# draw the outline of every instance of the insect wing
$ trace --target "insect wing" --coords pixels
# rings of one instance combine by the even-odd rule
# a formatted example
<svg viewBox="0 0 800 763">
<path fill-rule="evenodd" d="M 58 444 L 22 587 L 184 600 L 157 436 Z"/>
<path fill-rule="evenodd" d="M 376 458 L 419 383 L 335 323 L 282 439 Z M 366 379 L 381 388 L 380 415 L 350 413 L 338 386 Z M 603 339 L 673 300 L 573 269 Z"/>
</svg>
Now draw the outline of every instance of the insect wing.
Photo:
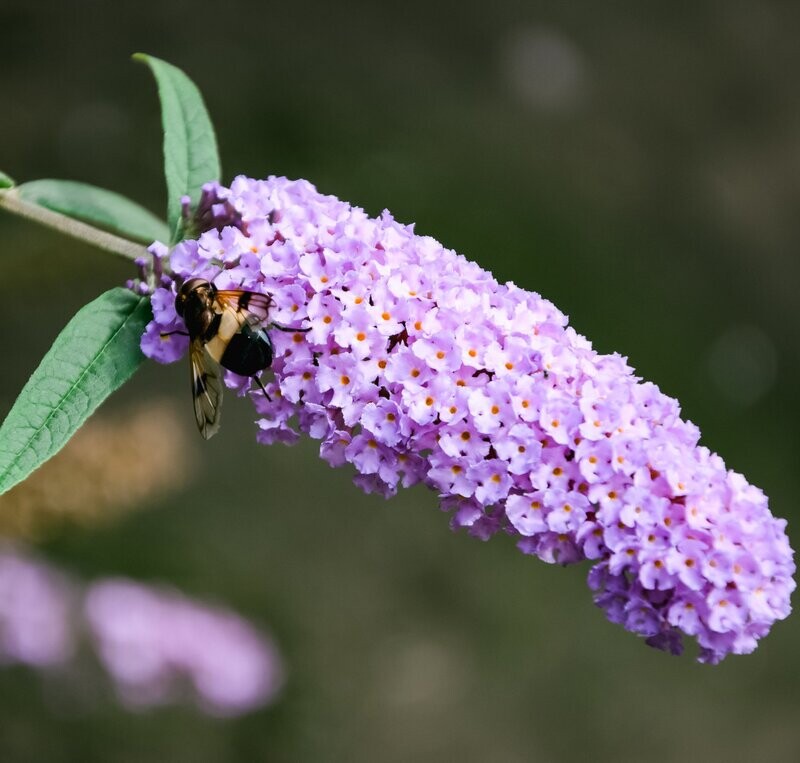
<svg viewBox="0 0 800 763">
<path fill-rule="evenodd" d="M 223 390 L 222 372 L 220 367 L 208 354 L 203 344 L 195 340 L 190 347 L 190 357 L 192 380 L 192 391 L 195 416 L 198 428 L 204 439 L 209 439 L 218 431 L 220 424 L 220 412 Z"/>
<path fill-rule="evenodd" d="M 238 313 L 242 313 L 248 316 L 248 324 L 253 325 L 262 324 L 267 322 L 269 311 L 273 304 L 273 299 L 269 295 L 243 290 L 222 290 L 217 292 L 217 300 L 222 307 L 232 309 Z"/>
</svg>

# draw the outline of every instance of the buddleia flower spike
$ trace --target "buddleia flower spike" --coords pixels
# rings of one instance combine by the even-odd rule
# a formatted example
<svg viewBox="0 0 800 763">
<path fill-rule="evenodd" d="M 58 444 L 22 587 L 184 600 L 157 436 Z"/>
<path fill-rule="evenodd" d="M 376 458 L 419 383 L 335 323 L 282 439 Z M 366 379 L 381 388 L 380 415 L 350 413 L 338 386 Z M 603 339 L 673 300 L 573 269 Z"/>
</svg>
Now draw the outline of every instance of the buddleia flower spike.
<svg viewBox="0 0 800 763">
<path fill-rule="evenodd" d="M 250 396 L 257 414 L 257 441 L 293 443 L 303 432 L 320 442 L 320 455 L 333 466 L 352 464 L 360 488 L 386 496 L 420 481 L 436 492 L 453 525 L 485 540 L 501 531 L 516 537 L 520 551 L 560 565 L 590 560 L 589 583 L 595 601 L 612 621 L 647 639 L 649 645 L 679 654 L 683 635 L 697 639 L 700 661 L 716 663 L 729 653 L 749 653 L 774 622 L 788 616 L 795 569 L 784 520 L 771 516 L 766 496 L 699 443 L 699 428 L 680 417 L 679 403 L 636 375 L 622 356 L 598 354 L 554 305 L 537 294 L 494 279 L 488 271 L 385 213 L 375 218 L 301 180 L 236 178 L 228 188 L 213 182 L 203 188 L 198 238 L 177 243 L 151 299 L 153 318 L 140 343 L 145 354 L 160 362 L 174 362 L 186 352 L 188 339 L 175 331 L 184 325 L 174 306 L 177 289 L 190 278 L 208 279 L 218 290 L 241 289 L 270 296 L 270 319 L 299 330 L 273 334 L 274 356 L 263 394 L 252 378 L 225 372 L 226 385 Z M 150 251 L 164 257 L 165 248 L 156 243 Z"/>
</svg>

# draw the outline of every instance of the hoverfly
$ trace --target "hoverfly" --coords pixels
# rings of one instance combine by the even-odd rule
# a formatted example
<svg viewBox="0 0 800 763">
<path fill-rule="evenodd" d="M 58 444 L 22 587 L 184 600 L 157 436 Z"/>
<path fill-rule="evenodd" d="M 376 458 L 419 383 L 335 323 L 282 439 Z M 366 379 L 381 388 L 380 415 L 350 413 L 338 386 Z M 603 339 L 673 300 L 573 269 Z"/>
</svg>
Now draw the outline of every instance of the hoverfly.
<svg viewBox="0 0 800 763">
<path fill-rule="evenodd" d="M 268 295 L 242 290 L 218 290 L 208 279 L 192 278 L 182 284 L 176 296 L 175 311 L 183 318 L 190 340 L 190 358 L 194 411 L 199 432 L 207 440 L 219 430 L 221 400 L 224 387 L 220 366 L 240 375 L 253 377 L 266 394 L 258 375 L 272 364 L 273 345 L 264 327 L 273 299 Z"/>
</svg>

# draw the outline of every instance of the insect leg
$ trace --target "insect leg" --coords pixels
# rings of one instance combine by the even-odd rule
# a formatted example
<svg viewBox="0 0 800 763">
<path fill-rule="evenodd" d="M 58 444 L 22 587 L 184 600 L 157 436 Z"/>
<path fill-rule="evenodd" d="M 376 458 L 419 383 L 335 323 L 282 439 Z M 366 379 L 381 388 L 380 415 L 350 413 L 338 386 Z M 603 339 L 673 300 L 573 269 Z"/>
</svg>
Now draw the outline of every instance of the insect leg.
<svg viewBox="0 0 800 763">
<path fill-rule="evenodd" d="M 188 332 L 180 330 L 175 330 L 168 332 L 161 332 L 160 334 L 161 338 L 177 334 L 185 336 L 189 336 Z"/>
<path fill-rule="evenodd" d="M 310 331 L 312 327 L 297 328 L 293 328 L 284 326 L 273 322 L 269 324 L 268 329 L 272 329 L 273 328 L 284 332 L 293 333 L 305 333 Z"/>
<path fill-rule="evenodd" d="M 257 384 L 258 385 L 268 401 L 273 402 L 270 396 L 267 392 L 263 384 L 258 376 L 252 377 Z"/>
</svg>

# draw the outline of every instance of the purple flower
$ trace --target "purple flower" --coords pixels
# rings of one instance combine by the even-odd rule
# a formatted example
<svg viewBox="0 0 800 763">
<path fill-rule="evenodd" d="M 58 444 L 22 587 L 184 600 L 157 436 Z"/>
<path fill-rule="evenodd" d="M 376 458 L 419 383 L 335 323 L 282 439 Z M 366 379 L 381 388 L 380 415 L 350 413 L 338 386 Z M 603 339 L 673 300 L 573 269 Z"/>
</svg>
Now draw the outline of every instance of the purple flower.
<svg viewBox="0 0 800 763">
<path fill-rule="evenodd" d="M 273 643 L 242 618 L 229 611 L 198 603 L 172 591 L 161 590 L 121 579 L 101 580 L 82 591 L 80 586 L 50 566 L 8 546 L 0 549 L 0 662 L 19 662 L 41 670 L 61 666 L 76 654 L 79 641 L 86 634 L 124 702 L 138 707 L 182 699 L 188 683 L 201 709 L 215 715 L 239 715 L 273 701 L 283 683 L 283 664 Z"/>
<path fill-rule="evenodd" d="M 176 319 L 175 321 L 160 323 L 154 321 L 148 324 L 141 341 L 141 347 L 144 354 L 160 363 L 170 363 L 182 357 L 187 351 L 189 344 L 189 340 L 185 333 L 184 325 Z"/>
<path fill-rule="evenodd" d="M 63 575 L 46 565 L 4 546 L 0 551 L 0 661 L 18 662 L 41 668 L 55 666 L 68 661 L 74 648 L 71 606 L 76 591 Z"/>
<path fill-rule="evenodd" d="M 158 704 L 173 699 L 180 690 L 182 681 L 190 683 L 201 706 L 211 714 L 234 715 L 251 710 L 271 700 L 282 684 L 283 669 L 274 647 L 241 618 L 230 612 L 195 603 L 176 592 L 156 589 L 124 580 L 104 580 L 89 587 L 85 603 L 86 618 L 101 661 L 114 680 L 122 700 L 134 705 Z"/>
<path fill-rule="evenodd" d="M 642 383 L 620 355 L 599 355 L 552 304 L 535 293 L 495 281 L 489 273 L 433 240 L 395 222 L 387 211 L 375 219 L 302 181 L 237 177 L 230 187 L 208 187 L 206 206 L 219 212 L 197 240 L 178 243 L 169 260 L 175 285 L 195 275 L 273 296 L 276 322 L 308 331 L 275 333 L 274 379 L 266 384 L 271 400 L 252 388 L 261 442 L 291 441 L 301 432 L 321 441 L 321 454 L 331 465 L 354 464 L 361 488 L 389 496 L 400 486 L 422 481 L 439 494 L 442 508 L 453 513 L 452 524 L 484 539 L 500 531 L 517 536 L 519 549 L 551 563 L 567 564 L 591 558 L 590 582 L 595 601 L 613 621 L 646 638 L 648 644 L 679 654 L 682 633 L 698 639 L 701 661 L 717 662 L 727 654 L 751 652 L 775 620 L 788 616 L 795 568 L 783 521 L 771 516 L 765 495 L 698 443 L 699 430 L 679 417 L 679 405 L 651 383 Z M 164 284 L 170 291 L 153 293 L 154 319 L 142 340 L 142 351 L 162 362 L 176 359 L 183 347 L 176 342 L 165 347 L 154 339 L 180 325 L 165 302 L 176 286 Z"/>
</svg>

